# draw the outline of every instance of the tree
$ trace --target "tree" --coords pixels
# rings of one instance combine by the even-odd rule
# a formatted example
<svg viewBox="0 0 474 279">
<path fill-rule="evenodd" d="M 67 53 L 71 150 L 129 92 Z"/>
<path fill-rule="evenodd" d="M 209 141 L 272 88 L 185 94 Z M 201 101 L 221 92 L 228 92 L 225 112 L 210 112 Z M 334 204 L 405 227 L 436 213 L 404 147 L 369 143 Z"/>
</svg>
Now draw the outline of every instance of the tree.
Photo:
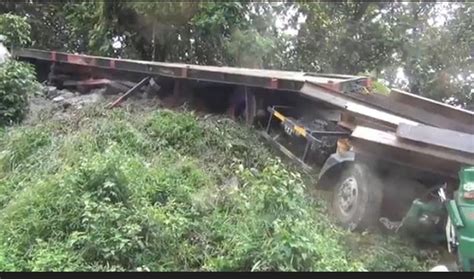
<svg viewBox="0 0 474 279">
<path fill-rule="evenodd" d="M 396 41 L 393 36 L 393 32 L 390 26 L 385 24 L 383 10 L 390 4 L 386 3 L 354 2 L 342 2 L 320 3 L 311 2 L 299 4 L 299 13 L 307 18 L 298 33 L 295 51 L 299 58 L 297 60 L 305 71 L 330 72 L 349 74 L 355 74 L 366 71 L 374 71 L 379 72 L 392 62 L 391 54 L 396 46 Z"/>
<path fill-rule="evenodd" d="M 231 33 L 233 29 L 238 28 L 245 22 L 244 16 L 247 6 L 247 2 L 163 2 L 102 2 L 101 7 L 102 15 L 98 18 L 103 30 L 112 30 L 116 36 L 122 37 L 128 53 L 132 48 L 137 58 L 161 61 L 187 62 L 201 64 L 216 64 L 228 62 L 223 60 L 224 53 L 223 48 L 224 41 Z"/>
<path fill-rule="evenodd" d="M 398 87 L 417 94 L 463 106 L 472 106 L 473 60 L 473 3 L 385 2 L 378 3 L 357 1 L 343 2 L 322 2 L 290 1 L 282 3 L 241 1 L 237 2 L 206 1 L 192 2 L 71 1 L 57 2 L 7 0 L 0 3 L 0 12 L 25 16 L 31 25 L 31 39 L 33 47 L 127 58 L 211 65 L 230 65 L 250 67 L 347 74 L 367 74 L 385 81 L 392 87 Z M 441 13 L 446 15 L 445 24 L 435 24 Z M 288 34 L 286 28 L 297 29 L 296 35 Z M 406 78 L 401 80 L 396 78 L 401 70 Z M 113 43 L 119 41 L 121 46 L 113 48 Z"/>
<path fill-rule="evenodd" d="M 394 66 L 402 68 L 407 79 L 407 84 L 397 83 L 393 84 L 411 92 L 438 100 L 448 102 L 456 105 L 467 106 L 472 105 L 473 72 L 474 68 L 472 49 L 474 40 L 473 21 L 474 11 L 472 3 L 445 4 L 441 5 L 432 3 L 405 3 L 405 5 L 400 4 L 391 11 L 393 21 L 390 23 L 398 29 L 401 43 L 396 51 Z M 439 21 L 442 10 L 445 14 L 444 24 L 436 24 L 436 17 Z M 391 70 L 385 74 L 393 76 L 393 66 Z"/>
<path fill-rule="evenodd" d="M 10 47 L 18 47 L 30 45 L 31 41 L 30 37 L 31 31 L 31 26 L 26 22 L 25 18 L 15 15 L 7 13 L 9 14 L 4 14 L 0 16 L 0 34 L 6 36 L 5 44 Z"/>
<path fill-rule="evenodd" d="M 74 1 L 64 1 L 60 2 L 50 1 L 45 2 L 43 1 L 31 0 L 33 1 L 7 1 L 0 4 L 0 12 L 9 13 L 25 17 L 28 23 L 31 27 L 31 46 L 37 48 L 51 49 L 75 52 L 83 52 L 89 49 L 89 40 L 94 27 L 93 22 L 94 13 L 90 12 L 96 10 L 97 2 L 93 1 L 80 2 Z"/>
</svg>

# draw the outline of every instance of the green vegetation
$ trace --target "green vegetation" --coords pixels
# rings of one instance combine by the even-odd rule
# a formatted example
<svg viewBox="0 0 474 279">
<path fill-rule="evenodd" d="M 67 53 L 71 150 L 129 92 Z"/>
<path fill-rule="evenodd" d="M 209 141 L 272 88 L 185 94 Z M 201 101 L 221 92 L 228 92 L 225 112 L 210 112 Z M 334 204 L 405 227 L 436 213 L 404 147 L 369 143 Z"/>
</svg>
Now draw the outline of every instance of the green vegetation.
<svg viewBox="0 0 474 279">
<path fill-rule="evenodd" d="M 12 60 L 10 60 L 0 65 L 0 126 L 7 125 L 19 122 L 23 119 L 27 111 L 28 101 L 28 95 L 35 91 L 38 87 L 36 81 L 35 72 L 32 65 Z"/>
<path fill-rule="evenodd" d="M 3 127 L 18 122 L 25 116 L 28 94 L 35 91 L 34 71 L 30 65 L 10 60 L 0 67 L 0 271 L 165 271 L 169 270 L 282 271 L 427 270 L 436 256 L 418 251 L 407 240 L 371 233 L 348 233 L 333 225 L 327 217 L 325 202 L 308 195 L 310 188 L 304 176 L 282 162 L 263 145 L 254 131 L 226 119 L 200 118 L 189 112 L 158 111 L 133 113 L 123 110 L 105 111 L 99 106 L 86 108 L 65 119 L 50 119 L 45 115 L 28 125 Z M 432 97 L 440 99 L 455 95 L 463 106 L 473 101 L 470 94 L 456 91 L 466 80 L 448 81 L 454 76 L 470 77 L 468 39 L 465 35 L 469 22 L 463 17 L 455 17 L 443 28 L 426 27 L 434 5 L 419 3 L 402 4 L 372 3 L 294 3 L 275 5 L 235 2 L 168 3 L 158 2 L 137 3 L 96 1 L 36 4 L 5 1 L 0 4 L 0 12 L 28 16 L 29 26 L 22 17 L 6 14 L 0 15 L 0 33 L 7 36 L 7 46 L 24 46 L 31 42 L 33 47 L 167 61 L 349 73 L 362 72 L 388 73 L 401 62 L 409 76 L 409 86 L 421 93 L 428 88 Z M 299 14 L 307 18 L 295 37 L 283 34 L 275 28 L 276 19 L 291 7 L 297 10 L 289 24 L 296 27 Z M 407 36 L 411 21 L 427 28 L 428 32 L 414 32 Z M 412 51 L 419 47 L 433 55 L 420 60 Z M 451 14 L 472 13 L 472 5 L 462 3 L 466 9 L 452 9 Z M 111 43 L 114 37 L 123 43 L 121 48 L 113 49 Z M 379 93 L 388 93 L 383 84 L 375 82 Z M 430 49 L 433 44 L 440 50 L 435 52 Z M 454 40 L 457 48 L 448 47 Z"/>
<path fill-rule="evenodd" d="M 20 122 L 24 118 L 27 111 L 28 101 L 28 95 L 34 92 L 38 89 L 34 69 L 32 65 L 12 60 L 8 60 L 0 65 L 0 127 L 2 126 Z M 0 17 L 0 35 L 5 36 L 5 44 L 9 46 L 25 46 L 30 43 L 30 27 L 25 18 L 10 14 L 2 14 Z"/>
<path fill-rule="evenodd" d="M 31 29 L 30 25 L 25 18 L 16 15 L 10 14 L 2 14 L 0 17 L 0 34 L 6 37 L 5 44 L 10 47 L 11 46 L 19 47 L 23 46 L 27 46 L 31 41 L 30 37 Z"/>
<path fill-rule="evenodd" d="M 33 93 L 38 89 L 35 75 L 35 71 L 32 65 L 12 60 L 7 60 L 0 65 L 0 127 L 20 122 L 24 118 L 27 111 L 28 103 L 28 95 Z M 9 46 L 15 46 L 19 47 L 28 45 L 30 42 L 30 26 L 25 18 L 10 14 L 0 15 L 0 34 L 6 38 L 3 43 Z"/>
<path fill-rule="evenodd" d="M 0 13 L 10 13 L 27 17 L 32 29 L 32 47 L 138 59 L 211 65 L 225 65 L 344 74 L 356 74 L 360 72 L 369 72 L 390 87 L 394 87 L 427 97 L 473 109 L 474 105 L 473 82 L 473 32 L 474 4 L 468 1 L 460 2 L 440 2 L 412 1 L 408 2 L 318 1 L 263 2 L 241 1 L 236 2 L 210 1 L 165 2 L 161 1 L 71 1 L 61 2 L 36 0 L 19 2 L 10 0 L 0 2 Z M 119 46 L 113 47 L 114 42 L 121 42 Z"/>
<path fill-rule="evenodd" d="M 324 203 L 307 195 L 303 177 L 284 164 L 265 147 L 254 132 L 227 119 L 199 118 L 188 112 L 159 111 L 131 113 L 124 110 L 105 111 L 98 106 L 84 109 L 68 120 L 39 120 L 36 124 L 6 128 L 0 136 L 0 271 L 7 271 L 91 271 L 150 270 L 155 271 L 178 270 L 251 270 L 255 271 L 270 270 L 424 270 L 432 264 L 427 255 L 420 254 L 407 242 L 374 234 L 353 234 L 339 230 L 326 217 Z"/>
</svg>

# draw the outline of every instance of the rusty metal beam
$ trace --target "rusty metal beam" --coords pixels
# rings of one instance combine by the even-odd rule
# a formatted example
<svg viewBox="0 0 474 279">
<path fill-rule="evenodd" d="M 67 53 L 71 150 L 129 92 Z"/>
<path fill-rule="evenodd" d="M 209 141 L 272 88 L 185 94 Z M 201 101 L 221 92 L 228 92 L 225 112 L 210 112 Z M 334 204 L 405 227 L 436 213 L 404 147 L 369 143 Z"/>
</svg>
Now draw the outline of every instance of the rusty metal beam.
<svg viewBox="0 0 474 279">
<path fill-rule="evenodd" d="M 411 121 L 422 123 L 437 127 L 451 129 L 468 133 L 474 133 L 474 113 L 463 110 L 398 90 L 394 90 L 387 96 L 377 95 L 345 94 L 338 90 L 336 85 L 362 77 L 343 75 L 318 74 L 284 71 L 193 65 L 174 63 L 166 63 L 112 58 L 28 49 L 14 49 L 13 54 L 20 57 L 38 59 L 79 66 L 140 73 L 148 75 L 157 75 L 174 78 L 181 78 L 214 82 L 225 84 L 241 85 L 279 90 L 296 91 L 307 97 L 320 100 L 337 107 L 348 110 L 359 116 L 372 118 L 371 115 L 375 115 L 372 120 L 386 124 L 395 128 L 400 123 Z"/>
<path fill-rule="evenodd" d="M 401 90 L 393 89 L 389 95 L 389 99 L 394 102 L 406 104 L 423 110 L 427 112 L 433 113 L 444 116 L 446 118 L 462 124 L 470 128 L 468 132 L 470 133 L 474 133 L 474 112 L 459 108 L 430 99 L 410 93 Z"/>
<path fill-rule="evenodd" d="M 299 72 L 268 70 L 227 67 L 206 66 L 175 63 L 169 63 L 110 58 L 86 55 L 73 54 L 32 49 L 13 49 L 13 55 L 18 57 L 43 60 L 80 66 L 84 66 L 112 70 L 123 71 L 140 73 L 148 75 L 158 75 L 173 78 L 182 78 L 229 84 L 251 86 L 271 89 L 293 91 L 298 91 L 307 80 L 315 83 L 326 84 L 330 82 L 337 83 L 350 79 L 346 77 L 326 76 L 306 76 L 305 73 Z M 357 76 L 351 76 L 352 79 Z"/>
<path fill-rule="evenodd" d="M 382 159 L 415 168 L 449 176 L 455 178 L 460 168 L 464 165 L 474 165 L 474 158 L 460 155 L 456 151 L 442 149 L 413 142 L 400 141 L 394 132 L 382 131 L 362 126 L 358 126 L 354 130 L 350 138 L 350 142 L 356 152 L 363 153 L 374 157 L 378 160 Z"/>
<path fill-rule="evenodd" d="M 397 130 L 396 134 L 398 138 L 419 142 L 425 144 L 437 146 L 458 151 L 461 153 L 465 153 L 466 156 L 471 156 L 474 160 L 474 135 L 470 134 L 462 133 L 450 130 L 423 125 L 419 125 L 415 126 L 406 124 L 400 124 Z"/>
<path fill-rule="evenodd" d="M 432 100 L 398 90 L 393 89 L 388 96 L 376 94 L 372 95 L 352 94 L 352 98 L 382 109 L 393 114 L 417 121 L 424 124 L 441 128 L 453 130 L 461 132 L 474 134 L 474 112 L 467 111 Z"/>
<path fill-rule="evenodd" d="M 304 94 L 308 96 L 325 102 L 342 109 L 349 114 L 368 122 L 373 122 L 379 125 L 389 127 L 394 130 L 397 128 L 400 123 L 405 123 L 415 125 L 418 123 L 416 122 L 404 117 L 399 116 L 377 108 L 361 101 L 356 100 L 350 96 L 351 94 L 344 94 L 317 84 L 309 83 L 305 83 L 300 91 Z"/>
<path fill-rule="evenodd" d="M 120 59 L 28 49 L 18 49 L 13 51 L 13 55 L 25 58 L 43 60 L 92 69 L 104 69 L 108 72 L 117 71 L 148 76 L 162 76 L 172 78 L 178 83 L 190 80 L 206 81 L 216 83 L 265 88 L 275 90 L 293 91 L 314 101 L 320 101 L 342 112 L 341 125 L 353 129 L 351 140 L 356 150 L 417 168 L 427 169 L 452 176 L 457 174 L 458 168 L 464 164 L 474 165 L 474 160 L 469 156 L 461 156 L 458 152 L 466 150 L 466 146 L 455 145 L 445 140 L 426 139 L 413 142 L 413 138 L 420 139 L 420 134 L 410 139 L 407 135 L 397 138 L 396 131 L 399 126 L 409 125 L 414 126 L 422 124 L 474 134 L 474 113 L 459 109 L 405 92 L 394 90 L 387 96 L 377 95 L 365 95 L 354 93 L 345 94 L 339 90 L 341 84 L 359 77 L 354 76 L 306 74 L 301 72 L 296 72 L 193 65 L 174 63 L 167 63 Z M 436 129 L 437 137 L 446 133 Z M 181 85 L 174 89 L 181 91 Z M 363 127 L 359 125 L 366 125 L 371 127 Z"/>
</svg>

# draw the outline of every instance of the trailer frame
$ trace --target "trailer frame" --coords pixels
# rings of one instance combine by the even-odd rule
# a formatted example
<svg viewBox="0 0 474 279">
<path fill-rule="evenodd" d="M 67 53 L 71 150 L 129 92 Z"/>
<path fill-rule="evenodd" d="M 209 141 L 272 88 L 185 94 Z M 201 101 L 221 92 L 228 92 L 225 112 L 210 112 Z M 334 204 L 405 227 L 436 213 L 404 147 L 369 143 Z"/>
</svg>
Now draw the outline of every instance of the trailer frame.
<svg viewBox="0 0 474 279">
<path fill-rule="evenodd" d="M 321 141 L 320 137 L 333 137 L 346 140 L 348 147 L 343 150 L 337 150 L 328 157 L 319 174 L 319 184 L 328 184 L 329 178 L 339 174 L 346 170 L 346 166 L 363 162 L 359 157 L 389 163 L 393 168 L 404 167 L 414 171 L 415 175 L 423 173 L 441 179 L 457 182 L 458 175 L 457 170 L 466 165 L 474 165 L 474 148 L 469 143 L 470 138 L 474 141 L 474 112 L 457 108 L 392 88 L 388 96 L 372 93 L 370 78 L 361 76 L 306 73 L 300 72 L 194 65 L 124 59 L 30 49 L 15 49 L 11 52 L 15 57 L 35 63 L 41 62 L 51 64 L 51 75 L 66 68 L 89 82 L 121 74 L 134 74 L 137 82 L 146 77 L 163 77 L 174 81 L 174 94 L 179 95 L 190 82 L 204 82 L 245 88 L 246 121 L 251 124 L 253 116 L 249 114 L 250 107 L 256 106 L 256 98 L 267 100 L 282 94 L 293 100 L 298 100 L 315 111 L 321 110 L 323 105 L 336 111 L 337 117 L 336 125 L 343 130 L 315 130 L 305 126 L 280 111 L 286 107 L 272 102 L 262 109 L 269 113 L 267 125 L 262 135 L 285 154 L 296 161 L 306 171 L 312 171 L 306 160 L 313 144 Z M 289 134 L 306 140 L 302 156 L 297 156 L 269 135 L 275 118 L 280 121 L 280 127 Z M 426 131 L 455 138 L 458 137 L 462 140 L 438 140 L 434 137 L 428 138 L 422 137 Z M 369 172 L 367 176 L 374 179 L 378 176 L 376 163 L 372 166 L 363 163 L 363 167 L 357 167 Z M 380 191 L 364 193 L 365 199 L 380 202 Z M 265 92 L 257 94 L 249 92 L 248 88 L 259 88 Z M 358 216 L 362 219 L 367 223 L 365 217 Z"/>
</svg>

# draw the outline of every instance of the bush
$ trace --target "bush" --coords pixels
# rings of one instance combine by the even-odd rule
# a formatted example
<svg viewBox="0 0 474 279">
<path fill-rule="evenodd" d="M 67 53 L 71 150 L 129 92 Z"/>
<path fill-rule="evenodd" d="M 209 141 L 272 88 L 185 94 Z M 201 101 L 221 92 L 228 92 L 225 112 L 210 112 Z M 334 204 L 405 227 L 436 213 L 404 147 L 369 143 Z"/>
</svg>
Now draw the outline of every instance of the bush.
<svg viewBox="0 0 474 279">
<path fill-rule="evenodd" d="M 35 73 L 33 67 L 28 64 L 12 60 L 8 61 L 0 65 L 0 126 L 7 125 L 19 122 L 24 118 L 27 108 L 28 94 L 37 89 L 37 85 L 35 81 Z M 26 18 L 10 14 L 0 15 L 0 35 L 6 36 L 5 45 L 11 47 L 26 47 L 30 42 L 30 36 L 31 26 L 27 23 Z"/>
<path fill-rule="evenodd" d="M 176 112 L 168 111 L 158 111 L 146 122 L 146 131 L 152 138 L 156 138 L 161 146 L 167 146 L 184 151 L 196 151 L 204 134 L 202 129 L 199 127 L 195 117 L 192 113 L 187 113 L 177 114 Z"/>
<path fill-rule="evenodd" d="M 11 14 L 2 14 L 0 17 L 0 34 L 6 36 L 6 40 L 5 42 L 6 46 L 11 47 L 11 46 L 18 47 L 25 47 L 31 42 L 30 37 L 31 27 L 27 21 L 26 18 Z"/>
<path fill-rule="evenodd" d="M 0 125 L 10 125 L 14 123 L 17 123 L 24 119 L 27 111 L 28 103 L 28 95 L 37 90 L 37 84 L 35 80 L 35 72 L 32 66 L 29 64 L 12 60 L 9 60 L 0 66 Z"/>
<path fill-rule="evenodd" d="M 290 170 L 270 153 L 251 131 L 227 121 L 203 121 L 189 114 L 163 111 L 138 116 L 108 111 L 90 121 L 76 121 L 78 126 L 65 132 L 51 120 L 33 127 L 13 127 L 0 135 L 1 170 L 0 177 L 0 271 L 177 271 L 334 271 L 363 270 L 421 270 L 424 266 L 424 258 L 402 242 L 388 242 L 382 237 L 362 246 L 360 241 L 353 241 L 357 235 L 344 232 L 333 225 L 323 212 L 324 204 L 307 199 L 301 174 Z M 139 151 L 154 142 L 158 143 L 153 150 Z"/>
</svg>

